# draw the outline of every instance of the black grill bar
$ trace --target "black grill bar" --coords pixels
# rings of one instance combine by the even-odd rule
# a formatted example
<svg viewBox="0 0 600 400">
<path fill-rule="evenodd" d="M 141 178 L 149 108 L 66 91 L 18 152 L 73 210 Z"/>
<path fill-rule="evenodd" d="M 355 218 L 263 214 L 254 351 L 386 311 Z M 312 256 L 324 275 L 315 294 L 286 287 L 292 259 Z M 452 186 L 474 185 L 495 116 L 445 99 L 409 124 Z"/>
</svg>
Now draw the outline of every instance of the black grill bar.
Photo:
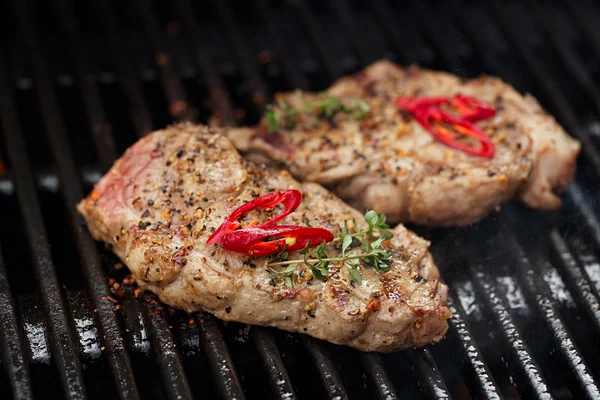
<svg viewBox="0 0 600 400">
<path fill-rule="evenodd" d="M 308 89 L 308 82 L 302 75 L 299 70 L 296 63 L 293 62 L 293 58 L 290 51 L 293 48 L 284 42 L 282 37 L 274 15 L 270 7 L 266 4 L 266 0 L 257 0 L 256 4 L 258 11 L 264 19 L 268 31 L 276 47 L 276 51 L 282 55 L 281 59 L 281 63 L 285 74 L 288 78 L 291 85 L 296 88 L 303 90 Z"/>
<path fill-rule="evenodd" d="M 594 323 L 596 330 L 600 332 L 600 303 L 593 287 L 590 283 L 589 278 L 583 269 L 578 266 L 576 261 L 569 249 L 562 236 L 557 230 L 553 230 L 550 234 L 550 240 L 559 262 L 559 265 L 562 269 L 567 282 L 579 301 Z"/>
<path fill-rule="evenodd" d="M 418 354 L 417 367 L 420 376 L 424 378 L 425 381 L 423 386 L 429 398 L 442 399 L 451 399 L 450 395 L 445 383 L 437 367 L 430 350 L 427 348 L 416 349 Z"/>
<path fill-rule="evenodd" d="M 31 379 L 28 366 L 25 360 L 22 342 L 22 334 L 14 301 L 12 297 L 8 278 L 4 262 L 0 252 L 0 341 L 3 345 L 0 349 L 0 358 L 8 374 L 13 396 L 16 399 L 23 400 L 32 398 L 32 392 Z M 4 102 L 0 99 L 0 107 L 5 109 Z"/>
<path fill-rule="evenodd" d="M 46 123 L 48 139 L 51 151 L 56 162 L 64 203 L 69 216 L 83 266 L 93 307 L 97 310 L 96 317 L 105 342 L 107 357 L 120 394 L 124 398 L 139 398 L 130 361 L 112 304 L 102 299 L 110 295 L 95 245 L 83 225 L 82 217 L 75 211 L 74 206 L 83 193 L 75 165 L 68 144 L 66 131 L 57 106 L 58 100 L 35 34 L 36 31 L 25 2 L 18 2 L 17 14 L 21 32 L 30 51 L 31 60 L 34 65 L 40 107 L 43 118 Z M 81 386 L 75 396 L 82 396 L 85 392 Z"/>
<path fill-rule="evenodd" d="M 576 136 L 582 143 L 582 150 L 587 159 L 591 164 L 596 172 L 600 172 L 600 157 L 586 130 L 579 127 L 577 121 L 575 113 L 570 103 L 562 93 L 558 86 L 557 81 L 546 69 L 533 50 L 529 49 L 522 38 L 526 35 L 520 31 L 520 24 L 515 24 L 512 17 L 508 15 L 505 9 L 492 1 L 490 2 L 491 14 L 496 17 L 500 26 L 510 39 L 519 54 L 531 72 L 531 76 L 536 82 L 540 90 L 544 92 L 545 96 L 552 105 L 555 112 L 565 127 L 567 131 Z"/>
<path fill-rule="evenodd" d="M 338 1 L 333 1 L 329 3 L 338 18 L 342 24 L 345 30 L 352 38 L 352 43 L 362 63 L 367 63 L 373 60 L 370 54 L 369 47 L 362 34 L 356 27 L 356 24 L 348 7 L 347 0 L 342 0 Z"/>
<path fill-rule="evenodd" d="M 505 228 L 503 236 L 509 241 L 508 246 L 514 253 L 516 260 L 516 266 L 521 282 L 525 282 L 528 292 L 533 295 L 541 312 L 543 318 L 550 329 L 555 340 L 556 345 L 572 370 L 588 398 L 593 399 L 600 398 L 600 390 L 598 384 L 594 378 L 585 362 L 581 353 L 575 344 L 573 340 L 557 310 L 548 287 L 544 280 L 540 278 L 540 271 L 528 259 L 522 247 L 514 236 Z"/>
<path fill-rule="evenodd" d="M 402 34 L 397 28 L 398 21 L 392 14 L 392 12 L 385 0 L 374 0 L 373 2 L 376 15 L 381 22 L 386 34 L 390 37 L 398 55 L 403 62 L 410 60 L 415 61 L 416 55 L 411 54 L 405 37 Z"/>
<path fill-rule="evenodd" d="M 115 159 L 117 154 L 114 142 L 112 138 L 112 130 L 103 107 L 98 87 L 96 83 L 95 78 L 91 73 L 86 58 L 83 53 L 83 47 L 80 38 L 80 34 L 76 19 L 73 14 L 66 0 L 58 0 L 54 2 L 57 6 L 55 9 L 56 14 L 65 33 L 64 36 L 68 43 L 68 47 L 72 50 L 72 54 L 80 87 L 82 88 L 82 93 L 90 125 L 89 128 L 95 143 L 97 149 L 103 149 L 97 153 L 103 170 L 108 170 Z"/>
<path fill-rule="evenodd" d="M 156 351 L 161 353 L 158 357 L 158 365 L 163 385 L 162 386 L 167 398 L 180 400 L 191 399 L 193 398 L 189 384 L 185 374 L 179 350 L 176 346 L 173 335 L 167 323 L 167 319 L 163 311 L 155 307 L 149 295 L 144 295 L 144 301 L 145 305 L 143 311 L 144 318 L 148 327 L 152 342 Z"/>
<path fill-rule="evenodd" d="M 597 22 L 592 19 L 593 13 L 588 11 L 593 7 L 587 0 L 582 0 L 580 1 L 563 1 L 567 6 L 579 24 L 585 32 L 586 36 L 591 42 L 595 54 L 600 54 L 600 34 L 597 29 Z"/>
<path fill-rule="evenodd" d="M 481 293 L 486 305 L 492 312 L 492 316 L 501 328 L 503 336 L 509 344 L 513 356 L 516 363 L 515 367 L 519 368 L 526 378 L 529 389 L 533 395 L 540 399 L 553 399 L 554 397 L 549 390 L 548 386 L 539 366 L 533 358 L 530 351 L 525 343 L 503 301 L 492 279 L 484 270 L 484 266 L 477 265 L 477 272 L 474 281 L 475 285 Z M 517 386 L 521 386 L 520 382 L 516 382 Z"/>
<path fill-rule="evenodd" d="M 580 56 L 569 46 L 568 42 L 564 36 L 554 25 L 556 23 L 553 12 L 548 9 L 537 0 L 530 2 L 526 2 L 530 7 L 530 15 L 536 18 L 537 24 L 541 26 L 566 67 L 570 73 L 593 102 L 596 109 L 600 114 L 600 92 L 596 83 L 592 77 Z"/>
<path fill-rule="evenodd" d="M 141 137 L 152 131 L 152 118 L 141 89 L 139 81 L 139 77 L 135 70 L 128 54 L 121 41 L 122 41 L 118 26 L 113 12 L 109 8 L 110 6 L 103 0 L 93 0 L 95 14 L 98 14 L 104 28 L 105 32 L 108 37 L 108 41 L 119 81 L 124 93 L 127 98 L 129 107 L 129 113 L 132 117 L 132 122 L 138 136 Z"/>
<path fill-rule="evenodd" d="M 435 20 L 436 16 L 429 8 L 427 2 L 410 2 L 414 9 L 436 49 L 439 54 L 441 59 L 451 72 L 460 76 L 464 76 L 465 74 L 464 68 L 459 55 L 455 50 L 457 44 L 447 40 L 447 36 L 441 31 L 441 27 L 438 21 Z"/>
<path fill-rule="evenodd" d="M 505 62 L 502 56 L 509 52 L 499 45 L 491 41 L 474 26 L 473 21 L 467 10 L 467 6 L 464 5 L 462 0 L 450 0 L 451 10 L 457 21 L 457 26 L 464 31 L 466 35 L 474 45 L 474 53 L 479 56 L 479 60 L 489 71 L 495 75 L 504 77 L 516 86 L 522 83 L 521 74 L 514 74 L 509 63 Z M 520 70 L 520 65 L 516 65 L 516 69 Z"/>
<path fill-rule="evenodd" d="M 173 336 L 163 315 L 159 313 L 152 316 L 151 320 L 145 319 L 150 329 L 150 333 L 153 339 L 155 354 L 159 364 L 161 377 L 164 389 L 168 397 L 173 399 L 184 398 L 191 398 L 191 393 L 178 349 L 174 345 L 169 343 Z M 171 103 L 171 114 L 176 117 L 184 119 L 193 117 L 193 112 L 188 107 L 183 92 L 181 81 L 171 82 L 171 79 L 177 79 L 177 75 L 173 71 L 167 54 L 159 53 L 161 57 L 160 61 L 166 61 L 162 66 L 161 72 L 162 82 Z M 136 76 L 134 83 L 125 83 L 130 87 L 126 92 L 129 100 L 133 102 L 141 112 L 133 115 L 134 123 L 138 128 L 138 135 L 148 133 L 139 129 L 152 129 L 151 120 L 147 120 L 149 114 L 145 112 L 146 106 L 141 94 Z M 119 31 L 111 9 L 105 8 L 101 1 L 97 3 L 109 22 L 108 27 L 110 36 L 118 41 Z M 149 31 L 148 34 L 152 40 L 158 36 L 155 32 L 150 31 L 157 26 L 156 20 L 146 21 L 145 25 Z M 120 61 L 121 69 L 127 69 L 131 64 L 128 57 Z M 144 17 L 153 19 L 151 10 L 145 10 Z M 126 302 L 135 301 L 130 298 L 125 298 Z M 136 324 L 132 321 L 128 321 L 128 325 Z M 116 54 L 121 56 L 125 57 L 125 54 Z"/>
<path fill-rule="evenodd" d="M 349 398 L 341 378 L 335 365 L 335 364 L 330 355 L 321 343 L 317 340 L 304 335 L 302 335 L 301 339 L 316 363 L 317 369 L 330 399 L 337 398 L 344 400 Z"/>
<path fill-rule="evenodd" d="M 232 360 L 220 329 L 214 317 L 206 313 L 201 313 L 198 319 L 198 323 L 201 341 L 204 347 L 209 363 L 211 366 L 211 371 L 221 397 L 231 399 L 244 399 L 245 397 L 240 381 L 234 368 Z"/>
<path fill-rule="evenodd" d="M 169 102 L 169 113 L 177 120 L 192 120 L 196 118 L 197 111 L 189 105 L 185 90 L 177 72 L 173 66 L 173 62 L 170 51 L 155 15 L 151 3 L 143 0 L 133 0 L 136 10 L 140 13 L 147 37 L 148 47 L 152 49 L 154 56 L 155 65 L 159 70 L 163 89 Z"/>
<path fill-rule="evenodd" d="M 223 25 L 226 26 L 233 49 L 239 60 L 244 74 L 252 91 L 251 97 L 261 111 L 264 106 L 264 104 L 270 102 L 272 97 L 265 82 L 262 78 L 257 65 L 250 51 L 250 46 L 243 33 L 238 23 L 226 1 L 216 0 L 214 2 L 220 19 L 223 21 Z"/>
<path fill-rule="evenodd" d="M 449 321 L 450 329 L 454 330 L 459 337 L 461 346 L 461 351 L 468 359 L 475 374 L 477 387 L 480 397 L 491 400 L 497 400 L 501 399 L 500 392 L 494 379 L 472 334 L 466 321 L 465 313 L 459 301 L 456 300 L 453 294 L 450 294 L 448 298 L 448 306 L 452 313 L 452 317 Z"/>
<path fill-rule="evenodd" d="M 197 62 L 207 83 L 212 101 L 220 113 L 219 119 L 222 124 L 229 125 L 235 124 L 236 120 L 234 115 L 232 103 L 224 83 L 213 64 L 210 51 L 202 43 L 200 39 L 205 36 L 194 16 L 194 13 L 188 0 L 177 0 L 175 3 L 178 10 L 178 14 L 190 36 Z"/>
<path fill-rule="evenodd" d="M 388 375 L 380 355 L 376 353 L 362 353 L 361 357 L 366 368 L 367 373 L 373 382 L 379 398 L 383 400 L 391 400 L 398 399 L 398 396 Z"/>
<path fill-rule="evenodd" d="M 316 47 L 317 51 L 327 75 L 333 79 L 340 77 L 343 73 L 343 70 L 334 58 L 334 54 L 329 50 L 325 44 L 323 39 L 325 35 L 324 31 L 319 24 L 315 24 L 311 17 L 309 7 L 306 1 L 299 1 L 291 3 L 296 9 L 302 24 L 309 34 L 312 44 Z"/>
<path fill-rule="evenodd" d="M 584 224 L 590 233 L 590 237 L 594 242 L 598 249 L 600 249 L 600 222 L 590 204 L 584 200 L 582 190 L 579 185 L 575 182 L 568 188 L 567 193 L 568 199 L 574 203 L 577 207 L 577 212 L 581 215 Z"/>
<path fill-rule="evenodd" d="M 290 381 L 287 371 L 279 353 L 276 342 L 271 334 L 267 329 L 260 327 L 252 327 L 250 333 L 259 354 L 267 370 L 268 378 L 274 393 L 281 399 L 288 399 L 296 397 Z"/>
<path fill-rule="evenodd" d="M 73 399 L 82 399 L 86 397 L 79 359 L 75 353 L 76 343 L 67 312 L 65 301 L 62 295 L 52 259 L 39 202 L 36 192 L 35 182 L 28 159 L 22 133 L 16 118 L 16 111 L 11 88 L 7 81 L 8 73 L 6 68 L 2 64 L 0 71 L 1 114 L 3 127 L 4 139 L 7 150 L 8 160 L 15 185 L 21 211 L 24 228 L 27 234 L 34 268 L 40 292 L 40 298 L 47 320 L 51 350 L 66 397 Z"/>
</svg>

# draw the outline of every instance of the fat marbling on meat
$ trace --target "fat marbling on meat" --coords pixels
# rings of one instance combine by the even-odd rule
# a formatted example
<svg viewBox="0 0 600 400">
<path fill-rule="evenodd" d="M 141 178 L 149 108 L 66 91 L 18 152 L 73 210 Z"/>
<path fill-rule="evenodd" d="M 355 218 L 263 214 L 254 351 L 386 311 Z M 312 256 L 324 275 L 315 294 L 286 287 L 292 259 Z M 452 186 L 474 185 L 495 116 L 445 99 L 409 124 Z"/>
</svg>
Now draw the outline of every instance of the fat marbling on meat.
<svg viewBox="0 0 600 400">
<path fill-rule="evenodd" d="M 293 288 L 288 286 L 267 270 L 268 257 L 249 257 L 225 251 L 221 246 L 208 246 L 205 241 L 233 210 L 251 199 L 277 190 L 298 189 L 304 194 L 300 208 L 281 222 L 293 225 L 309 225 L 325 228 L 339 236 L 341 224 L 353 214 L 358 225 L 364 227 L 366 222 L 360 214 L 318 184 L 297 182 L 285 171 L 278 171 L 244 160 L 218 129 L 188 124 L 180 124 L 152 133 L 131 146 L 78 206 L 94 238 L 105 242 L 128 267 L 139 286 L 157 294 L 161 301 L 173 307 L 190 312 L 204 310 L 224 320 L 275 327 L 302 333 L 362 350 L 387 352 L 437 342 L 444 337 L 450 312 L 446 304 L 447 287 L 439 281 L 439 273 L 428 250 L 429 242 L 400 226 L 396 227 L 389 246 L 394 255 L 389 272 L 378 273 L 371 267 L 361 267 L 362 286 L 350 281 L 346 268 L 333 264 L 327 281 L 311 279 L 308 268 L 299 262 L 293 277 Z M 255 210 L 244 218 L 267 220 L 274 210 Z M 340 249 L 328 246 L 331 257 Z M 303 257 L 296 252 L 290 255 L 291 259 Z"/>
<path fill-rule="evenodd" d="M 268 160 L 287 169 L 300 180 L 321 183 L 357 209 L 374 209 L 387 215 L 391 222 L 411 222 L 428 225 L 468 225 L 484 217 L 510 198 L 517 197 L 533 208 L 544 210 L 556 209 L 562 203 L 559 194 L 572 178 L 581 143 L 568 136 L 554 118 L 545 112 L 533 97 L 519 94 L 513 87 L 496 78 L 486 76 L 470 80 L 463 80 L 448 73 L 431 71 L 415 67 L 401 68 L 388 61 L 378 61 L 354 76 L 342 78 L 325 92 L 346 104 L 359 100 L 367 102 L 371 109 L 371 116 L 359 121 L 350 114 L 340 113 L 315 125 L 314 116 L 301 112 L 293 118 L 294 125 L 290 130 L 284 127 L 269 133 L 265 119 L 255 128 L 230 128 L 226 135 L 250 158 Z M 397 96 L 452 96 L 459 94 L 471 96 L 489 103 L 497 109 L 496 117 L 476 123 L 495 143 L 496 153 L 493 159 L 483 158 L 452 149 L 434 139 L 409 113 L 400 111 L 394 101 Z M 284 104 L 295 110 L 302 110 L 320 100 L 319 94 L 296 91 L 277 95 L 275 105 Z"/>
</svg>

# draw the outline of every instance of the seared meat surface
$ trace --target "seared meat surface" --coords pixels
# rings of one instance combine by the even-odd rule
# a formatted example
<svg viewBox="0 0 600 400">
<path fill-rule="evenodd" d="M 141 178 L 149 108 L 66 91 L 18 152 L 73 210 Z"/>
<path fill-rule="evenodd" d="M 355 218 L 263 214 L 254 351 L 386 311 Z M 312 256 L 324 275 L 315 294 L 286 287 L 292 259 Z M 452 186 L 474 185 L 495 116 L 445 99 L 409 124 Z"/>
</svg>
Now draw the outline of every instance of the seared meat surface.
<svg viewBox="0 0 600 400">
<path fill-rule="evenodd" d="M 307 267 L 299 262 L 293 276 L 293 287 L 289 287 L 267 269 L 268 257 L 250 257 L 226 251 L 219 245 L 206 245 L 207 239 L 232 211 L 249 200 L 277 190 L 299 189 L 304 195 L 300 208 L 283 220 L 286 225 L 310 225 L 327 229 L 339 236 L 341 224 L 353 213 L 360 228 L 367 224 L 360 214 L 318 184 L 297 182 L 285 171 L 278 171 L 244 160 L 219 130 L 183 123 L 151 134 L 133 145 L 95 187 L 92 193 L 78 205 L 94 238 L 105 242 L 129 268 L 140 286 L 157 294 L 163 303 L 188 311 L 206 310 L 221 319 L 274 327 L 302 333 L 362 350 L 387 352 L 437 342 L 445 336 L 450 311 L 446 305 L 447 287 L 438 281 L 439 273 L 428 250 L 430 243 L 399 225 L 393 231 L 394 235 L 388 246 L 394 254 L 389 272 L 378 273 L 371 267 L 361 266 L 362 285 L 351 282 L 347 269 L 335 264 L 330 265 L 330 274 L 326 282 L 312 278 Z M 269 219 L 278 210 L 254 210 L 244 219 L 262 221 Z M 331 245 L 329 256 L 339 255 L 338 247 Z M 290 254 L 291 259 L 303 257 L 295 252 Z"/>
<path fill-rule="evenodd" d="M 303 112 L 290 118 L 294 126 L 280 127 L 276 132 L 268 132 L 265 119 L 257 128 L 232 128 L 226 133 L 237 147 L 253 159 L 257 156 L 283 166 L 301 180 L 321 183 L 355 207 L 385 213 L 392 222 L 412 222 L 429 225 L 466 225 L 479 220 L 510 198 L 517 197 L 532 207 L 544 210 L 556 209 L 561 203 L 558 194 L 572 178 L 581 143 L 569 137 L 553 118 L 544 111 L 533 97 L 520 95 L 509 85 L 496 78 L 486 77 L 470 80 L 462 80 L 451 74 L 420 69 L 415 67 L 401 68 L 387 61 L 379 61 L 354 76 L 341 79 L 326 91 L 347 105 L 357 101 L 364 101 L 370 106 L 371 116 L 365 119 L 357 119 L 350 113 L 339 113 L 316 124 L 314 116 Z M 493 159 L 483 158 L 452 149 L 436 140 L 408 113 L 400 111 L 394 101 L 397 96 L 452 96 L 459 94 L 471 96 L 489 103 L 497 109 L 496 117 L 476 123 L 495 143 L 496 153 Z M 292 109 L 303 110 L 323 97 L 313 93 L 292 92 L 278 95 L 276 99 Z"/>
</svg>

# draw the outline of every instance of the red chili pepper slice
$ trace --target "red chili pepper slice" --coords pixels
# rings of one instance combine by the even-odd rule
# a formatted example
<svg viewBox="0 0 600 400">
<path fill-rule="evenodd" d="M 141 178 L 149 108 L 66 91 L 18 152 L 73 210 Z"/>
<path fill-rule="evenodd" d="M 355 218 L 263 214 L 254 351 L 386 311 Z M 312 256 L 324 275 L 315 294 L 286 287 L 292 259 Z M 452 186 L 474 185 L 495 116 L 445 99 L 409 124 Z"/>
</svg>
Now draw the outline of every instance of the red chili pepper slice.
<svg viewBox="0 0 600 400">
<path fill-rule="evenodd" d="M 473 122 L 492 118 L 496 115 L 496 111 L 494 107 L 486 102 L 479 100 L 475 98 L 463 95 L 456 95 L 450 100 L 450 104 L 459 110 L 461 119 Z"/>
<path fill-rule="evenodd" d="M 489 137 L 476 126 L 472 122 L 488 119 L 496 115 L 496 110 L 489 104 L 469 96 L 458 95 L 451 97 L 396 97 L 396 105 L 412 113 L 417 121 L 425 128 L 438 140 L 448 146 L 476 156 L 488 158 L 493 158 L 495 154 L 495 147 Z M 480 147 L 475 147 L 470 145 L 457 142 L 454 135 L 442 125 L 445 123 L 451 125 L 455 132 L 474 138 L 480 143 Z M 458 116 L 451 115 L 439 107 L 443 105 L 448 105 L 458 111 Z M 433 127 L 429 120 L 434 122 Z"/>
<path fill-rule="evenodd" d="M 485 102 L 472 97 L 458 94 L 452 97 L 396 97 L 396 104 L 402 108 L 412 112 L 418 108 L 424 106 L 440 106 L 446 104 L 457 110 L 459 114 L 459 118 L 473 122 L 488 119 L 494 117 L 496 112 L 493 106 Z"/>
<path fill-rule="evenodd" d="M 437 140 L 450 147 L 474 155 L 487 158 L 493 158 L 495 154 L 495 148 L 493 143 L 489 137 L 477 127 L 470 122 L 453 116 L 435 107 L 419 107 L 413 113 L 416 120 L 434 136 Z M 475 139 L 479 142 L 480 147 L 475 147 L 470 145 L 457 142 L 454 135 L 442 125 L 444 123 L 451 125 L 455 131 Z M 435 121 L 433 126 L 429 121 Z"/>
<path fill-rule="evenodd" d="M 298 190 L 285 190 L 271 193 L 257 198 L 242 205 L 232 212 L 215 232 L 207 239 L 207 244 L 222 244 L 226 250 L 252 256 L 265 256 L 279 253 L 287 245 L 287 249 L 291 251 L 302 249 L 310 242 L 310 246 L 315 246 L 323 242 L 327 242 L 333 240 L 333 234 L 325 229 L 300 226 L 275 226 L 274 224 L 297 209 L 303 196 Z M 281 203 L 284 207 L 283 212 L 263 223 L 250 227 L 239 229 L 241 225 L 238 219 L 250 211 L 256 209 L 263 209 L 272 208 Z"/>
<path fill-rule="evenodd" d="M 221 243 L 226 250 L 251 256 L 266 256 L 279 253 L 287 245 L 287 250 L 292 251 L 299 250 L 305 247 L 310 241 L 310 247 L 315 246 L 323 242 L 330 242 L 333 238 L 333 234 L 326 229 L 300 226 L 282 226 L 284 225 L 265 228 L 259 228 L 255 227 L 236 230 L 228 233 L 224 237 Z"/>
<path fill-rule="evenodd" d="M 447 104 L 449 101 L 448 97 L 397 97 L 395 100 L 397 105 L 402 108 L 412 112 L 418 107 L 423 106 L 429 106 Z"/>
<path fill-rule="evenodd" d="M 208 239 L 207 244 L 213 244 L 220 243 L 223 235 L 240 227 L 241 225 L 238 221 L 239 218 L 254 209 L 264 209 L 273 208 L 281 203 L 284 207 L 284 212 L 258 226 L 261 227 L 272 225 L 291 213 L 296 210 L 300 203 L 303 195 L 297 190 L 286 190 L 271 193 L 261 196 L 242 205 L 232 212 L 215 232 Z"/>
</svg>

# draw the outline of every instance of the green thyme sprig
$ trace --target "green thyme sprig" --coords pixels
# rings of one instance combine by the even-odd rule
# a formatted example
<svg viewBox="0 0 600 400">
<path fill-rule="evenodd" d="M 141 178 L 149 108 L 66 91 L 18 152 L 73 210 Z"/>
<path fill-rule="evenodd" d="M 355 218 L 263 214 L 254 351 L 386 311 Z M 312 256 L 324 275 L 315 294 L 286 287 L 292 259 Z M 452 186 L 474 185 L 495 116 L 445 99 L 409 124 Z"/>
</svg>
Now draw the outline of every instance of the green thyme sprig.
<svg viewBox="0 0 600 400">
<path fill-rule="evenodd" d="M 290 130 L 294 128 L 295 124 L 295 117 L 301 113 L 312 115 L 315 119 L 315 126 L 319 126 L 321 118 L 330 119 L 339 113 L 348 114 L 359 120 L 370 116 L 371 108 L 367 102 L 362 99 L 354 99 L 345 104 L 339 99 L 324 92 L 320 94 L 320 99 L 311 103 L 306 99 L 301 91 L 298 91 L 304 102 L 304 110 L 295 109 L 283 101 L 277 101 L 277 108 L 270 104 L 266 110 L 264 118 L 267 124 L 268 132 L 273 132 L 283 125 L 286 130 Z"/>
<path fill-rule="evenodd" d="M 288 254 L 285 248 L 273 258 L 273 261 L 269 263 L 269 271 L 277 277 L 283 279 L 286 286 L 293 287 L 293 272 L 298 264 L 304 264 L 310 269 L 314 278 L 324 280 L 329 274 L 329 264 L 342 262 L 347 269 L 351 279 L 358 284 L 362 285 L 362 277 L 359 269 L 362 264 L 373 267 L 377 272 L 387 272 L 390 268 L 389 261 L 393 258 L 393 253 L 383 248 L 383 242 L 393 237 L 387 224 L 385 215 L 370 210 L 364 215 L 367 223 L 367 228 L 351 232 L 348 228 L 347 220 L 344 223 L 340 236 L 336 237 L 329 243 L 322 243 L 311 249 L 309 242 L 299 253 L 303 255 L 303 259 L 295 260 L 288 260 Z M 341 242 L 341 257 L 328 257 L 325 248 Z M 355 254 L 348 254 L 349 249 L 362 247 L 362 252 Z M 275 266 L 287 266 L 281 271 L 277 271 L 271 268 Z M 352 216 L 353 229 L 356 229 L 356 222 Z M 373 234 L 378 231 L 378 235 Z"/>
<path fill-rule="evenodd" d="M 265 119 L 267 123 L 268 132 L 274 132 L 283 121 L 286 130 L 291 130 L 294 126 L 294 117 L 298 114 L 298 110 L 293 108 L 283 101 L 277 101 L 278 109 L 277 109 L 271 105 L 267 106 L 265 114 Z"/>
</svg>

